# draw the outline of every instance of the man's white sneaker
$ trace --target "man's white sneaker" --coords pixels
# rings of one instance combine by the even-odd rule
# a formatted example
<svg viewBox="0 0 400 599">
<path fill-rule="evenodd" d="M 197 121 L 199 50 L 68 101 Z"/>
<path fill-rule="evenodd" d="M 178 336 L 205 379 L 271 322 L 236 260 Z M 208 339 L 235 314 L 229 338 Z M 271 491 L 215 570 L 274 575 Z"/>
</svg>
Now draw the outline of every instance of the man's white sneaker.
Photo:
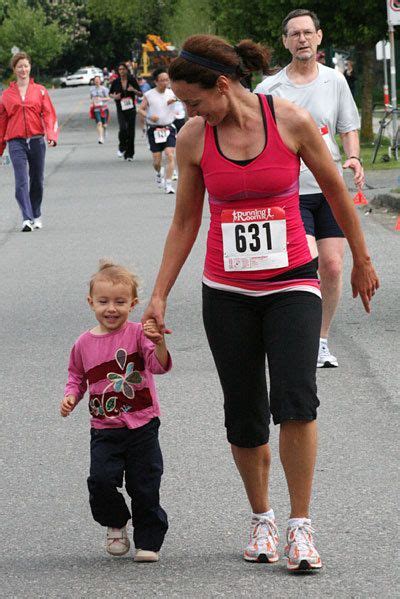
<svg viewBox="0 0 400 599">
<path fill-rule="evenodd" d="M 130 545 L 126 530 L 126 525 L 120 529 L 108 527 L 107 530 L 106 547 L 106 551 L 110 554 L 114 556 L 120 556 L 124 555 L 129 551 Z"/>
<path fill-rule="evenodd" d="M 160 171 L 156 173 L 156 183 L 160 189 L 164 188 L 165 181 L 164 180 L 164 167 L 162 167 Z"/>
<path fill-rule="evenodd" d="M 178 179 L 178 174 L 176 170 L 174 170 L 173 173 L 172 177 L 172 181 L 177 181 Z"/>
<path fill-rule="evenodd" d="M 311 520 L 307 519 L 299 519 L 297 523 L 289 524 L 287 531 L 287 543 L 284 551 L 287 558 L 287 569 L 294 572 L 303 572 L 322 568 L 322 562 L 314 544 L 312 535 L 315 531 L 311 526 Z"/>
<path fill-rule="evenodd" d="M 244 559 L 247 561 L 262 563 L 272 563 L 278 561 L 279 555 L 277 551 L 279 536 L 274 517 L 261 516 L 257 517 L 253 516 L 251 524 L 250 537 L 249 542 L 244 552 Z"/>
<path fill-rule="evenodd" d="M 158 188 L 162 189 L 164 186 L 164 181 L 160 174 L 158 173 L 157 172 L 156 179 L 156 183 L 158 187 Z"/>
<path fill-rule="evenodd" d="M 119 150 L 117 152 L 117 156 L 120 158 L 124 157 L 124 152 L 123 152 Z"/>
<path fill-rule="evenodd" d="M 175 194 L 175 191 L 171 183 L 166 183 L 165 188 L 165 194 Z"/>
<path fill-rule="evenodd" d="M 42 229 L 43 225 L 40 217 L 36 218 L 34 218 L 32 222 L 33 222 L 33 228 L 36 229 Z"/>
<path fill-rule="evenodd" d="M 338 367 L 338 363 L 337 358 L 330 353 L 329 348 L 327 342 L 320 341 L 320 343 L 317 364 L 317 368 L 331 368 Z"/>
<path fill-rule="evenodd" d="M 134 561 L 137 562 L 157 562 L 159 559 L 159 553 L 153 551 L 141 549 L 137 549 L 135 554 Z"/>
</svg>

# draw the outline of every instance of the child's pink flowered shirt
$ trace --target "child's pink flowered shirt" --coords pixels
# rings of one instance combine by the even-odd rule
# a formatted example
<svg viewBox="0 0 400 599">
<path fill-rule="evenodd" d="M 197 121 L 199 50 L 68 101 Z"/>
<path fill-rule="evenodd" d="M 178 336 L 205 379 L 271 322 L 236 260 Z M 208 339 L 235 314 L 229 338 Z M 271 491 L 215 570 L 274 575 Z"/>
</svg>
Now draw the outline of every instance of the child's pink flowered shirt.
<svg viewBox="0 0 400 599">
<path fill-rule="evenodd" d="M 71 352 L 68 371 L 68 380 L 65 390 L 65 395 L 74 395 L 78 402 L 82 399 L 89 385 L 89 410 L 91 414 L 91 426 L 98 429 L 124 427 L 135 429 L 144 425 L 152 419 L 160 415 L 160 409 L 153 374 L 163 374 L 171 369 L 172 363 L 169 355 L 167 369 L 162 367 L 154 353 L 155 345 L 144 336 L 140 323 L 127 322 L 120 330 L 102 335 L 96 335 L 88 331 L 82 334 L 75 343 Z"/>
</svg>

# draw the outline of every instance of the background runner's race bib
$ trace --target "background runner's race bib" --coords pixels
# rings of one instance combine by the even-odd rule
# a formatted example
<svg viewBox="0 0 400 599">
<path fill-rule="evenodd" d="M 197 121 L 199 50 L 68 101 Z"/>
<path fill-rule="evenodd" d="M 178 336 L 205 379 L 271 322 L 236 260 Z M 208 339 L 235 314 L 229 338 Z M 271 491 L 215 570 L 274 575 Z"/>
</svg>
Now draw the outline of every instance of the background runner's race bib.
<svg viewBox="0 0 400 599">
<path fill-rule="evenodd" d="M 328 148 L 328 149 L 332 156 L 333 156 L 333 150 L 329 134 L 329 130 L 327 125 L 322 125 L 319 129 L 322 136 Z M 300 172 L 302 172 L 306 170 L 310 170 L 308 168 L 302 159 L 300 159 Z"/>
<path fill-rule="evenodd" d="M 279 268 L 288 266 L 286 223 L 285 212 L 281 207 L 261 207 L 247 210 L 223 210 L 221 216 L 221 224 L 223 240 L 224 271 L 252 271 Z"/>
<path fill-rule="evenodd" d="M 97 108 L 99 108 L 103 106 L 104 102 L 101 98 L 94 98 L 94 106 Z"/>
<path fill-rule="evenodd" d="M 158 129 L 155 129 L 154 134 L 155 143 L 165 143 L 170 133 L 170 130 L 166 128 L 162 128 Z"/>
<path fill-rule="evenodd" d="M 128 110 L 133 108 L 134 106 L 132 98 L 122 98 L 121 101 L 121 108 L 123 111 Z"/>
</svg>

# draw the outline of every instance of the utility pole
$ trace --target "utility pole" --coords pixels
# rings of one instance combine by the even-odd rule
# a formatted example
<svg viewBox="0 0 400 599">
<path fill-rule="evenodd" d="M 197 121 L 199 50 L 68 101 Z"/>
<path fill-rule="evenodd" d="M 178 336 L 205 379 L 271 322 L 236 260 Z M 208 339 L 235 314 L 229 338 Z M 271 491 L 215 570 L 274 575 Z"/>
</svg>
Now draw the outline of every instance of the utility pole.
<svg viewBox="0 0 400 599">
<path fill-rule="evenodd" d="M 394 30 L 394 25 L 400 25 L 400 0 L 387 0 L 387 9 L 389 32 L 389 38 L 391 54 L 390 55 L 391 94 L 391 102 L 393 111 L 392 126 L 392 143 L 394 143 L 396 138 L 398 124 L 397 123 L 397 94 L 395 53 Z"/>
<path fill-rule="evenodd" d="M 389 38 L 391 51 L 390 56 L 390 63 L 391 85 L 391 102 L 393 111 L 392 126 L 392 135 L 393 143 L 396 138 L 397 128 L 397 94 L 396 73 L 395 52 L 394 31 L 394 27 L 389 21 Z"/>
</svg>

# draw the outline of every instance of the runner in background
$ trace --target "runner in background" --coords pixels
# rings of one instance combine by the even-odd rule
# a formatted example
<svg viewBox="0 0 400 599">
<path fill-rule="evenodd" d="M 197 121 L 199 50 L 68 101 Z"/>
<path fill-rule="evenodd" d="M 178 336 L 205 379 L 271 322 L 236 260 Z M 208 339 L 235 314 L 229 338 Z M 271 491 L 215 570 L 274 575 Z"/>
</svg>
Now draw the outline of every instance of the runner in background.
<svg viewBox="0 0 400 599">
<path fill-rule="evenodd" d="M 2 94 L 0 102 L 0 158 L 8 144 L 9 155 L 13 166 L 15 178 L 15 195 L 22 214 L 22 232 L 28 232 L 42 228 L 41 209 L 43 195 L 46 146 L 46 137 L 48 146 L 56 147 L 58 136 L 58 125 L 56 113 L 46 88 L 30 79 L 31 61 L 29 55 L 24 52 L 18 52 L 12 57 L 10 65 L 16 78 Z"/>
<path fill-rule="evenodd" d="M 353 97 L 355 97 L 356 86 L 356 82 L 357 78 L 354 72 L 354 70 L 353 61 L 349 60 L 347 60 L 345 65 L 345 69 L 343 73 L 343 74 L 348 84 Z"/>
<path fill-rule="evenodd" d="M 181 128 L 182 128 L 186 121 L 186 112 L 183 103 L 178 100 L 175 102 L 174 109 L 175 118 L 174 123 L 173 123 L 176 129 L 177 134 L 178 134 Z"/>
<path fill-rule="evenodd" d="M 155 87 L 144 94 L 144 98 L 138 112 L 145 118 L 147 125 L 147 133 L 149 142 L 150 150 L 153 156 L 153 166 L 156 172 L 156 182 L 159 188 L 163 188 L 166 194 L 175 194 L 172 184 L 172 180 L 175 164 L 176 129 L 173 123 L 175 119 L 175 104 L 177 100 L 173 92 L 169 87 L 169 77 L 167 73 L 164 69 L 156 69 L 153 74 L 153 78 L 155 83 Z M 166 159 L 165 176 L 164 181 L 164 169 L 162 165 L 163 153 Z"/>
<path fill-rule="evenodd" d="M 147 131 L 145 119 L 143 115 L 139 112 L 139 108 L 142 102 L 143 98 L 142 96 L 142 98 L 138 98 L 137 105 L 139 120 L 139 125 L 142 132 L 143 136 L 147 136 Z M 138 80 L 139 85 L 142 92 L 144 94 L 151 89 L 152 89 L 152 87 L 146 78 L 142 77 L 141 76 Z"/>
<path fill-rule="evenodd" d="M 270 94 L 287 99 L 308 110 L 314 119 L 333 158 L 340 173 L 342 173 L 341 155 L 334 136 L 339 133 L 347 158 L 342 167 L 354 170 L 354 182 L 359 189 L 364 184 L 364 174 L 360 157 L 360 150 L 358 132 L 360 121 L 358 111 L 344 76 L 338 71 L 327 67 L 317 62 L 317 51 L 323 37 L 318 18 L 311 10 L 297 9 L 288 14 L 283 21 L 282 26 L 284 47 L 293 55 L 291 63 L 275 75 L 265 78 L 255 89 L 255 93 Z M 328 337 L 332 321 L 341 298 L 343 261 L 345 242 L 343 232 L 338 225 L 315 177 L 308 167 L 302 161 L 300 172 L 300 204 L 302 216 L 312 256 L 318 256 L 321 285 L 323 313 L 317 367 L 338 367 L 337 358 L 331 354 L 328 345 Z"/>
<path fill-rule="evenodd" d="M 119 127 L 119 146 L 117 155 L 128 161 L 133 161 L 135 150 L 136 103 L 136 97 L 141 97 L 143 94 L 135 77 L 129 74 L 128 68 L 125 63 L 120 63 L 118 67 L 118 77 L 111 83 L 109 96 L 115 100 Z"/>
<path fill-rule="evenodd" d="M 176 129 L 177 135 L 185 123 L 187 119 L 186 118 L 186 113 L 184 105 L 181 101 L 177 100 L 174 106 L 175 110 L 175 116 L 174 125 Z M 178 173 L 176 167 L 173 172 L 172 179 L 174 181 L 178 180 Z"/>
<path fill-rule="evenodd" d="M 99 76 L 96 76 L 94 80 L 94 84 L 90 89 L 90 100 L 91 98 L 90 116 L 96 121 L 96 125 L 99 137 L 98 142 L 99 144 L 103 144 L 106 136 L 109 117 L 109 112 L 107 104 L 110 99 L 107 87 L 101 85 L 101 80 Z"/>
</svg>

